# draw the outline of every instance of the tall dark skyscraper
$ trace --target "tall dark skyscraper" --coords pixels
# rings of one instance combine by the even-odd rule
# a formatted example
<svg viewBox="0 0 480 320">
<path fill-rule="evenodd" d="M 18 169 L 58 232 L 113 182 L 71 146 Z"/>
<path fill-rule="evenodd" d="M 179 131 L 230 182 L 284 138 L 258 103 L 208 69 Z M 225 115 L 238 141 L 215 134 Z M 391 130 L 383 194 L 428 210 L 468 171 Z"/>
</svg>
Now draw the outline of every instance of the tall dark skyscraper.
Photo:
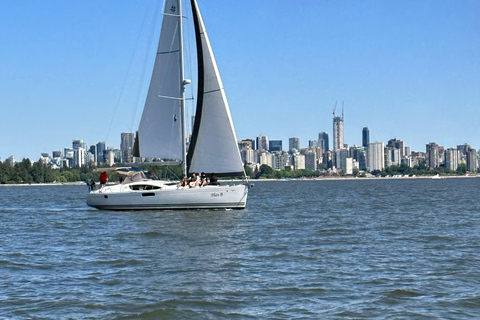
<svg viewBox="0 0 480 320">
<path fill-rule="evenodd" d="M 318 136 L 318 145 L 322 148 L 323 152 L 325 152 L 329 151 L 329 137 L 327 133 L 325 132 L 320 132 Z"/>
<path fill-rule="evenodd" d="M 272 152 L 278 151 L 282 151 L 282 140 L 270 140 L 269 143 L 269 151 Z"/>
<path fill-rule="evenodd" d="M 368 127 L 364 127 L 362 131 L 362 146 L 366 148 L 368 147 L 369 143 L 369 131 Z"/>
<path fill-rule="evenodd" d="M 106 149 L 106 142 L 104 141 L 100 141 L 102 142 L 98 142 L 96 146 L 97 148 L 97 163 L 100 164 L 104 162 L 105 161 L 104 154 L 104 153 Z"/>
</svg>

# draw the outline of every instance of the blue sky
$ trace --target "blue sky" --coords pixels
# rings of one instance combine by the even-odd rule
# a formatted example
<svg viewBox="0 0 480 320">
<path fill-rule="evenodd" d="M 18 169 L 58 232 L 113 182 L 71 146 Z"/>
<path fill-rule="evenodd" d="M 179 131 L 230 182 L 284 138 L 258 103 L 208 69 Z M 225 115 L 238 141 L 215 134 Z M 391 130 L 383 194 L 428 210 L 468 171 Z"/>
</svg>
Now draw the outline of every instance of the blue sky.
<svg viewBox="0 0 480 320">
<path fill-rule="evenodd" d="M 446 147 L 467 143 L 479 149 L 480 90 L 480 2 L 473 0 L 377 1 L 271 0 L 255 1 L 251 0 L 233 1 L 198 0 L 226 90 L 238 139 L 253 138 L 261 134 L 275 140 L 282 139 L 286 149 L 289 137 L 299 137 L 303 148 L 323 130 L 332 135 L 332 113 L 336 100 L 338 113 L 345 105 L 345 141 L 350 145 L 361 145 L 361 131 L 364 126 L 370 127 L 371 141 L 387 141 L 393 138 L 401 139 L 414 150 L 424 151 L 426 143 L 434 141 Z M 73 139 L 82 139 L 90 144 L 106 140 L 108 146 L 119 146 L 120 133 L 134 131 L 139 123 L 160 26 L 159 13 L 162 2 L 150 0 L 135 1 L 93 0 L 75 1 L 53 0 L 0 0 L 0 103 L 2 136 L 0 142 L 0 156 L 3 160 L 14 154 L 17 160 L 27 157 L 37 161 L 41 153 L 70 147 Z"/>
</svg>

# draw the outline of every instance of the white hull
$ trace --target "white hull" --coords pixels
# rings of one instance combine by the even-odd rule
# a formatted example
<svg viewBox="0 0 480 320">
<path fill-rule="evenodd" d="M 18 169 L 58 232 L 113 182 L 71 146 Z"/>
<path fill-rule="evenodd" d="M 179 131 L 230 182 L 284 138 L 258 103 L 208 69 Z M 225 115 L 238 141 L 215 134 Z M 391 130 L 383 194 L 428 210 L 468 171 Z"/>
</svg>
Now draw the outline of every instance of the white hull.
<svg viewBox="0 0 480 320">
<path fill-rule="evenodd" d="M 209 186 L 191 188 L 187 187 L 179 187 L 178 185 L 156 180 L 146 180 L 136 182 L 107 186 L 90 192 L 87 198 L 87 204 L 98 209 L 119 210 L 138 210 L 159 209 L 163 210 L 184 209 L 241 209 L 245 208 L 248 192 L 248 186 L 243 184 L 237 185 L 231 185 Z"/>
</svg>

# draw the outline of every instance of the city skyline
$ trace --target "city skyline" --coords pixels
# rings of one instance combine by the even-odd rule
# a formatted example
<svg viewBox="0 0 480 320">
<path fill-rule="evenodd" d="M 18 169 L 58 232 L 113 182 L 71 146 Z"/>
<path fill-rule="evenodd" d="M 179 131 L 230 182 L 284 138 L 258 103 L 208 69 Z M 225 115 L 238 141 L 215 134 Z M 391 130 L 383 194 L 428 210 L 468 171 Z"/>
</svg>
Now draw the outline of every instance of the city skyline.
<svg viewBox="0 0 480 320">
<path fill-rule="evenodd" d="M 402 140 L 395 138 L 390 139 L 387 144 L 382 141 L 369 141 L 369 129 L 365 126 L 360 133 L 362 138 L 362 145 L 344 143 L 344 147 L 334 150 L 329 148 L 329 142 L 330 138 L 326 132 L 320 132 L 318 135 L 319 139 L 310 139 L 307 146 L 302 146 L 301 141 L 298 137 L 289 137 L 288 144 L 284 145 L 283 140 L 271 139 L 265 135 L 238 140 L 239 148 L 244 142 L 249 140 L 253 142 L 252 149 L 262 152 L 289 152 L 319 147 L 324 151 L 331 151 L 335 160 L 335 151 L 347 150 L 351 152 L 352 148 L 366 150 L 370 151 L 372 147 L 376 150 L 391 149 L 398 150 L 398 154 L 392 153 L 391 157 L 400 163 L 402 159 L 408 156 L 416 154 L 425 154 L 429 156 L 432 149 L 436 150 L 441 147 L 445 152 L 441 158 L 448 162 L 453 155 L 448 154 L 447 150 L 458 150 L 466 154 L 465 148 L 472 148 L 468 142 L 453 146 L 440 145 L 434 141 L 425 143 L 425 149 L 421 150 L 414 150 Z M 54 150 L 43 152 L 36 159 L 28 158 L 33 162 L 45 157 L 54 158 L 65 158 L 74 157 L 73 154 L 67 157 L 67 152 L 74 152 L 75 149 L 81 148 L 86 152 L 91 153 L 93 157 L 91 160 L 98 164 L 105 162 L 112 164 L 117 163 L 133 163 L 134 133 L 120 133 L 121 141 L 119 146 L 108 145 L 106 141 L 99 141 L 95 143 L 88 143 L 81 139 L 73 139 L 69 148 L 65 146 Z M 111 160 L 103 159 L 105 160 L 97 159 L 97 153 L 101 154 L 106 150 Z M 4 158 L 0 157 L 0 161 L 13 160 L 17 162 L 23 160 L 13 155 Z M 434 156 L 429 158 L 437 158 L 436 163 L 426 163 L 430 167 L 439 167 L 438 159 L 439 155 L 437 151 Z M 338 118 L 334 114 L 333 129 L 334 132 L 338 130 Z M 383 160 L 375 159 L 381 163 L 386 162 L 384 157 Z M 116 159 L 123 159 L 119 162 L 113 160 L 113 156 Z M 368 141 L 367 146 L 363 145 L 364 140 Z M 321 139 L 327 139 L 326 143 Z M 480 149 L 478 156 L 480 161 Z M 476 152 L 476 148 L 471 149 Z"/>
<path fill-rule="evenodd" d="M 298 137 L 303 145 L 322 131 L 331 134 L 331 113 L 337 100 L 345 103 L 345 143 L 362 145 L 360 131 L 366 126 L 370 129 L 370 141 L 385 141 L 397 137 L 405 141 L 415 150 L 424 150 L 425 144 L 434 141 L 441 145 L 452 146 L 468 143 L 475 147 L 480 146 L 476 127 L 480 114 L 480 93 L 477 89 L 480 78 L 480 40 L 478 36 L 480 3 L 473 1 L 457 2 L 450 0 L 440 2 L 429 0 L 418 3 L 372 2 L 354 3 L 343 1 L 332 3 L 317 2 L 297 3 L 268 0 L 260 2 L 222 3 L 209 0 L 201 0 L 202 11 L 225 87 L 238 139 L 244 139 L 266 134 L 285 143 L 291 137 Z M 0 144 L 0 157 L 30 158 L 35 161 L 42 152 L 48 152 L 70 144 L 72 138 L 81 137 L 86 141 L 110 141 L 111 145 L 120 145 L 120 132 L 135 132 L 141 114 L 155 43 L 158 39 L 160 21 L 156 19 L 161 5 L 156 1 L 119 4 L 113 1 L 72 3 L 56 0 L 46 3 L 31 3 L 27 6 L 19 2 L 9 2 L 0 13 L 0 68 L 0 102 L 2 109 L 2 127 L 7 134 Z"/>
</svg>

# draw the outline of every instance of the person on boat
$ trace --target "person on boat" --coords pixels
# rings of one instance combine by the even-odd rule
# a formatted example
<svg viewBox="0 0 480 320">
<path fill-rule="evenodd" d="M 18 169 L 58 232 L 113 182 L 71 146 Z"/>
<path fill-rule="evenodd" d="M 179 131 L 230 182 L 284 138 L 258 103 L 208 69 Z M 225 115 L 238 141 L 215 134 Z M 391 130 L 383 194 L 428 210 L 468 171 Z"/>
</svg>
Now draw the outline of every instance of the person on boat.
<svg viewBox="0 0 480 320">
<path fill-rule="evenodd" d="M 108 176 L 106 172 L 107 171 L 103 171 L 100 175 L 100 177 L 99 178 L 101 187 L 103 187 L 108 181 Z"/>
<path fill-rule="evenodd" d="M 146 175 L 148 179 L 155 180 L 159 180 L 156 174 L 154 174 L 156 173 L 152 171 L 148 171 Z"/>
<path fill-rule="evenodd" d="M 187 186 L 187 179 L 185 175 L 183 174 L 182 173 L 182 177 L 180 181 L 180 186 L 184 187 Z"/>
<path fill-rule="evenodd" d="M 215 174 L 216 173 L 212 173 L 210 177 L 210 183 L 208 184 L 213 185 L 221 185 L 218 182 L 218 180 Z"/>
<path fill-rule="evenodd" d="M 90 191 L 94 191 L 96 188 L 96 186 L 94 181 L 93 179 L 88 183 L 89 189 Z"/>
<path fill-rule="evenodd" d="M 206 185 L 207 184 L 207 180 L 206 176 L 204 172 L 201 173 L 200 183 L 200 187 L 202 187 Z"/>
<path fill-rule="evenodd" d="M 189 182 L 188 184 L 190 188 L 192 188 L 196 187 L 199 183 L 198 181 L 195 173 L 192 173 L 192 175 L 190 179 L 189 178 Z"/>
</svg>

